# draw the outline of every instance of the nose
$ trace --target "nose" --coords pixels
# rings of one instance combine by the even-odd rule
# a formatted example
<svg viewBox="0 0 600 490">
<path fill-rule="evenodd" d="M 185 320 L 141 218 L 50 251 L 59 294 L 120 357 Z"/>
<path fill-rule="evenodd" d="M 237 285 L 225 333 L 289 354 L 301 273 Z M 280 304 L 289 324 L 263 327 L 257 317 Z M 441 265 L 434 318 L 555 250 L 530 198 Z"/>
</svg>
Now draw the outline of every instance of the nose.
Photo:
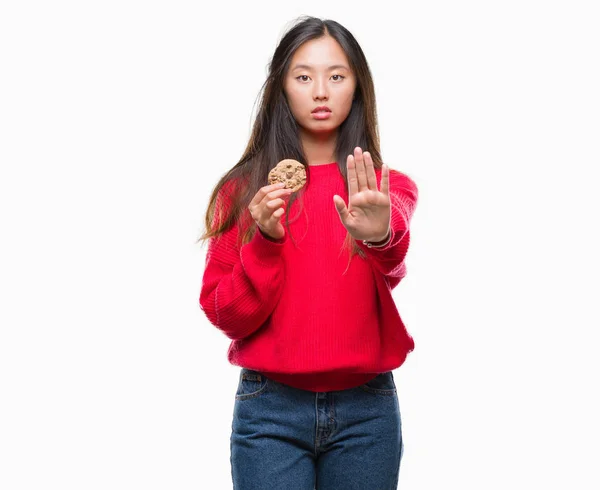
<svg viewBox="0 0 600 490">
<path fill-rule="evenodd" d="M 327 80 L 323 77 L 318 77 L 313 86 L 313 96 L 315 100 L 327 100 L 328 98 Z"/>
</svg>

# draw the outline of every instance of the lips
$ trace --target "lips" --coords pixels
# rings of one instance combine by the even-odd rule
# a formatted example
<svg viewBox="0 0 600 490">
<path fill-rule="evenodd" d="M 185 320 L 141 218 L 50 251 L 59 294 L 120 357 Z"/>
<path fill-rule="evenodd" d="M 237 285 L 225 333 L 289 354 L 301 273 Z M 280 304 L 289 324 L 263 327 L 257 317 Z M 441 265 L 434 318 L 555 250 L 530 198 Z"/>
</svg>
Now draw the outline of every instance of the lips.
<svg viewBox="0 0 600 490">
<path fill-rule="evenodd" d="M 331 112 L 331 110 L 326 106 L 320 106 L 316 108 L 312 111 L 312 113 L 327 112 Z"/>
</svg>

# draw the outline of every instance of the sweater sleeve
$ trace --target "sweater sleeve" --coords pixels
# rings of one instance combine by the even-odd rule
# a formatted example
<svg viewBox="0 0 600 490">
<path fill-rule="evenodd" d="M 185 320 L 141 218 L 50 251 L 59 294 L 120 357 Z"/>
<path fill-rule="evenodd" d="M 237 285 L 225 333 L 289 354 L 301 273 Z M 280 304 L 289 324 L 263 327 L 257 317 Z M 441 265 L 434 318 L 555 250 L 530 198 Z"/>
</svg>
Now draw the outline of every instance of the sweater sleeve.
<svg viewBox="0 0 600 490">
<path fill-rule="evenodd" d="M 414 181 L 404 174 L 390 169 L 390 183 L 389 187 L 390 193 L 390 229 L 391 237 L 389 243 L 382 247 L 369 247 L 360 240 L 356 240 L 357 244 L 365 253 L 374 268 L 385 276 L 392 290 L 406 274 L 406 268 L 404 260 L 408 250 L 410 239 L 410 230 L 409 226 L 418 201 L 418 189 Z M 378 185 L 380 186 L 381 172 L 377 172 Z"/>
<path fill-rule="evenodd" d="M 287 235 L 278 241 L 268 240 L 258 229 L 250 241 L 240 247 L 236 245 L 237 241 L 238 227 L 235 225 L 219 237 L 210 239 L 206 259 L 199 301 L 201 308 L 211 323 L 222 331 L 229 339 L 238 340 L 250 335 L 262 326 L 271 314 L 280 298 L 284 282 L 284 266 L 282 255 L 284 245 L 287 240 Z"/>
</svg>

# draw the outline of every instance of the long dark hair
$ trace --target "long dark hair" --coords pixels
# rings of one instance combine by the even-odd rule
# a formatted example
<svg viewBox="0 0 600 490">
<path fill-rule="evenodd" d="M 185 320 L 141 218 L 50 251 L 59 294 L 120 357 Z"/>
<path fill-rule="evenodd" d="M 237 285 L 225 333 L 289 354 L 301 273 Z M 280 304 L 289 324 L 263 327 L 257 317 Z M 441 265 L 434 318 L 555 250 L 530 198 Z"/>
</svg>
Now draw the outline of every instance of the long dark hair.
<svg viewBox="0 0 600 490">
<path fill-rule="evenodd" d="M 292 114 L 284 93 L 284 80 L 293 56 L 297 49 L 308 41 L 329 36 L 337 41 L 345 53 L 356 79 L 356 88 L 351 109 L 347 117 L 338 128 L 335 154 L 339 169 L 348 192 L 346 159 L 357 146 L 370 153 L 376 170 L 382 168 L 374 86 L 368 63 L 360 46 L 352 34 L 343 26 L 332 20 L 325 20 L 303 15 L 282 37 L 268 66 L 268 76 L 261 90 L 262 96 L 250 139 L 242 157 L 217 183 L 211 195 L 205 218 L 206 231 L 197 241 L 203 241 L 220 235 L 235 225 L 239 226 L 238 245 L 246 244 L 257 231 L 257 225 L 251 217 L 247 206 L 260 188 L 268 184 L 268 173 L 281 160 L 291 158 L 305 165 L 308 184 L 310 180 L 310 171 L 299 135 L 299 126 Z M 348 232 L 344 244 L 351 249 L 350 260 L 356 252 L 364 256 Z M 302 189 L 292 194 L 285 209 L 290 209 L 295 199 L 302 194 Z M 228 202 L 226 210 L 217 198 L 222 188 Z M 286 211 L 285 226 L 289 234 L 289 216 Z"/>
</svg>

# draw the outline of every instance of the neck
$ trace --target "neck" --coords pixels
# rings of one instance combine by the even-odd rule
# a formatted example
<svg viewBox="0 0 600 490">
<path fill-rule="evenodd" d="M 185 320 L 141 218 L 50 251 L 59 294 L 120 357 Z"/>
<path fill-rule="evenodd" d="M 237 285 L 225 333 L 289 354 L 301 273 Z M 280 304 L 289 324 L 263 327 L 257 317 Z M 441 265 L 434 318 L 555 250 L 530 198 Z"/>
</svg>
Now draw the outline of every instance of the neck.
<svg viewBox="0 0 600 490">
<path fill-rule="evenodd" d="M 302 130 L 301 134 L 303 149 L 309 166 L 331 163 L 336 161 L 335 149 L 337 136 L 336 132 L 322 133 L 310 133 Z"/>
</svg>

